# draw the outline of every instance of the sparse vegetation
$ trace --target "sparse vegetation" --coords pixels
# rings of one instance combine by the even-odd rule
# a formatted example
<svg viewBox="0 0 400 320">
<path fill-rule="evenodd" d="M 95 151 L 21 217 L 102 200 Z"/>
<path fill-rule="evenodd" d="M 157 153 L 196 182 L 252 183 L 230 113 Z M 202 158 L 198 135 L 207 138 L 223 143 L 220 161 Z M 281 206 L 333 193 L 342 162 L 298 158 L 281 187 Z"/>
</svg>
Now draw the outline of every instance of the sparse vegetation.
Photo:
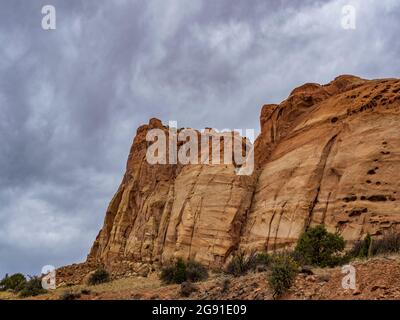
<svg viewBox="0 0 400 320">
<path fill-rule="evenodd" d="M 88 282 L 91 285 L 97 285 L 103 283 L 105 283 L 110 281 L 110 277 L 108 272 L 104 269 L 99 269 L 94 272 L 94 273 L 90 275 Z"/>
<path fill-rule="evenodd" d="M 173 270 L 173 282 L 175 283 L 179 283 L 179 284 L 185 281 L 186 281 L 186 265 L 183 259 L 178 259 L 175 264 L 175 268 Z"/>
<path fill-rule="evenodd" d="M 0 291 L 4 291 L 9 290 L 14 292 L 18 292 L 23 289 L 23 288 L 26 284 L 27 281 L 24 275 L 20 273 L 17 273 L 10 276 L 6 275 L 0 282 Z"/>
<path fill-rule="evenodd" d="M 356 257 L 366 257 L 375 256 L 381 254 L 396 253 L 400 253 L 400 234 L 393 230 L 386 233 L 380 238 L 373 238 L 368 233 L 363 240 L 355 242 L 350 252 L 351 256 Z"/>
<path fill-rule="evenodd" d="M 82 296 L 78 293 L 74 293 L 69 291 L 65 291 L 60 297 L 59 299 L 61 300 L 65 300 L 67 301 L 79 299 Z"/>
<path fill-rule="evenodd" d="M 360 241 L 356 241 L 353 245 L 352 249 L 351 249 L 349 254 L 353 257 L 357 257 L 364 258 L 368 257 L 370 254 L 370 252 L 372 241 L 371 235 L 368 233 L 364 239 Z"/>
<path fill-rule="evenodd" d="M 361 248 L 363 241 L 364 240 L 359 240 L 361 241 L 356 241 L 354 242 L 352 247 L 350 251 L 349 250 L 349 255 L 353 258 L 361 257 L 360 251 L 361 253 Z"/>
<path fill-rule="evenodd" d="M 271 266 L 271 272 L 268 277 L 268 281 L 269 285 L 273 292 L 273 297 L 276 298 L 280 296 L 284 293 L 291 287 L 298 272 L 299 267 L 298 265 L 290 254 L 284 254 L 278 254 L 274 256 Z"/>
<path fill-rule="evenodd" d="M 232 275 L 236 277 L 243 275 L 251 271 L 255 271 L 259 269 L 265 271 L 267 267 L 271 264 L 271 256 L 266 252 L 261 252 L 251 251 L 248 255 L 242 250 L 238 250 L 232 257 L 226 268 L 225 272 Z"/>
<path fill-rule="evenodd" d="M 233 256 L 231 260 L 228 264 L 226 270 L 227 273 L 237 277 L 245 274 L 251 270 L 254 270 L 257 264 L 257 255 L 255 251 L 250 252 L 248 255 L 242 250 L 238 250 Z"/>
<path fill-rule="evenodd" d="M 176 283 L 178 284 L 182 283 L 186 281 L 196 282 L 204 280 L 208 278 L 208 272 L 206 268 L 198 262 L 191 260 L 186 263 L 183 259 L 179 258 L 173 264 L 166 266 L 161 270 L 160 279 L 166 284 Z"/>
<path fill-rule="evenodd" d="M 28 281 L 23 274 L 17 273 L 10 276 L 6 275 L 4 279 L 1 280 L 0 285 L 0 291 L 9 291 L 19 295 L 19 296 L 25 298 L 25 297 L 36 296 L 48 292 L 42 288 L 41 279 L 38 277 L 31 277 Z"/>
<path fill-rule="evenodd" d="M 341 254 L 345 247 L 345 242 L 342 236 L 338 234 L 329 233 L 324 226 L 320 225 L 315 227 L 310 228 L 300 236 L 295 249 L 295 255 L 302 259 L 304 263 L 322 267 L 330 267 L 344 263 L 349 260 L 347 255 L 343 256 Z"/>
<path fill-rule="evenodd" d="M 175 283 L 175 265 L 170 265 L 162 268 L 160 275 L 160 278 L 162 282 L 166 284 L 170 284 Z"/>
<path fill-rule="evenodd" d="M 81 294 L 84 295 L 90 295 L 91 293 L 92 292 L 88 289 L 85 288 L 81 289 Z"/>
<path fill-rule="evenodd" d="M 242 250 L 238 250 L 232 257 L 226 268 L 225 272 L 232 275 L 236 277 L 243 275 L 252 270 L 255 270 L 255 268 L 257 264 L 257 254 L 254 250 L 248 254 L 247 254 Z"/>
<path fill-rule="evenodd" d="M 256 258 L 256 263 L 259 267 L 259 265 L 268 267 L 271 264 L 272 260 L 271 256 L 266 252 L 258 252 Z"/>
<path fill-rule="evenodd" d="M 193 260 L 189 260 L 186 266 L 186 279 L 192 282 L 197 282 L 206 280 L 208 277 L 208 272 L 206 268 L 201 264 Z"/>
<path fill-rule="evenodd" d="M 398 233 L 394 230 L 391 230 L 386 233 L 380 238 L 371 240 L 370 255 L 373 256 L 381 254 L 390 253 L 396 253 L 400 252 L 400 233 Z"/>
<path fill-rule="evenodd" d="M 360 256 L 364 257 L 368 257 L 369 255 L 372 242 L 372 239 L 370 234 L 368 233 L 365 238 L 362 242 L 360 249 Z"/>
<path fill-rule="evenodd" d="M 25 297 L 36 296 L 38 295 L 47 293 L 47 290 L 43 289 L 41 281 L 41 278 L 36 276 L 32 276 L 34 277 L 30 277 L 30 280 L 26 282 L 26 283 L 22 289 L 19 293 L 19 296 L 25 298 Z"/>
</svg>

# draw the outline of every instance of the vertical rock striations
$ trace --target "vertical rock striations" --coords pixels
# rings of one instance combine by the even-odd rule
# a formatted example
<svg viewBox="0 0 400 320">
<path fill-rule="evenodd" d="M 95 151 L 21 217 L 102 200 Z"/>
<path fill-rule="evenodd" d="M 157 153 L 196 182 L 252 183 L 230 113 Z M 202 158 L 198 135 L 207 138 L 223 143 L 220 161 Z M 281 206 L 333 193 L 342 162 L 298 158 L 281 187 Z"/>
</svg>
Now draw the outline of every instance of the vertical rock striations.
<svg viewBox="0 0 400 320">
<path fill-rule="evenodd" d="M 87 260 L 101 262 L 111 268 L 116 267 L 123 261 L 160 264 L 177 257 L 192 258 L 212 266 L 222 265 L 232 251 L 238 248 L 275 250 L 292 245 L 301 233 L 310 225 L 323 223 L 331 231 L 339 231 L 348 240 L 357 240 L 368 232 L 377 235 L 400 223 L 400 153 L 400 79 L 366 80 L 353 76 L 341 76 L 326 85 L 306 84 L 293 90 L 288 98 L 280 104 L 263 105 L 260 119 L 261 133 L 254 143 L 256 171 L 250 176 L 236 175 L 234 164 L 187 164 L 150 165 L 146 160 L 147 141 L 146 136 L 149 129 L 158 128 L 168 134 L 168 129 L 156 118 L 138 129 L 129 156 L 125 175 L 107 210 L 104 224 L 92 248 Z"/>
</svg>

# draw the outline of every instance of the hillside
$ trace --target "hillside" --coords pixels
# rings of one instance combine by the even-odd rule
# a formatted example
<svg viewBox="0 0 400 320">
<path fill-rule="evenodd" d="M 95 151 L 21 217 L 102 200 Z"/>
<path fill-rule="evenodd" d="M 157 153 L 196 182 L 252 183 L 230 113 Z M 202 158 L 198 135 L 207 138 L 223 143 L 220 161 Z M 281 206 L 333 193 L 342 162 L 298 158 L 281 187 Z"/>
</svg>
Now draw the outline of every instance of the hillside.
<svg viewBox="0 0 400 320">
<path fill-rule="evenodd" d="M 181 285 L 162 285 L 156 273 L 152 273 L 147 277 L 128 277 L 96 286 L 90 286 L 83 284 L 60 288 L 47 294 L 38 296 L 30 299 L 58 300 L 63 298 L 66 292 L 76 294 L 75 299 L 86 300 L 108 300 L 168 299 L 205 299 L 230 300 L 234 299 L 241 300 L 254 299 L 269 300 L 273 298 L 267 282 L 268 271 L 264 272 L 252 273 L 236 278 L 229 275 L 211 273 L 209 280 L 196 284 L 197 290 L 188 297 L 181 296 Z M 340 267 L 332 268 L 312 268 L 312 275 L 301 273 L 297 276 L 294 284 L 290 290 L 279 299 L 303 300 L 346 299 L 368 299 L 372 300 L 389 299 L 400 299 L 400 255 L 385 255 L 365 260 L 359 260 L 352 263 L 356 270 L 356 290 L 346 290 L 341 287 L 343 275 Z M 0 293 L 0 299 L 14 299 L 18 297 L 10 293 Z"/>
<path fill-rule="evenodd" d="M 150 165 L 146 160 L 146 152 L 149 145 L 145 138 L 148 131 L 155 128 L 167 132 L 168 128 L 155 118 L 139 128 L 128 157 L 127 167 L 121 184 L 107 210 L 103 226 L 87 258 L 90 263 L 102 263 L 115 273 L 141 273 L 177 257 L 191 258 L 215 268 L 224 264 L 232 252 L 238 248 L 272 251 L 290 247 L 308 226 L 323 223 L 329 231 L 338 231 L 350 242 L 362 238 L 367 232 L 377 236 L 387 229 L 397 226 L 400 220 L 400 207 L 397 193 L 400 182 L 400 142 L 397 135 L 400 130 L 400 79 L 365 80 L 354 76 L 341 76 L 326 85 L 306 84 L 294 89 L 286 100 L 278 105 L 266 105 L 262 107 L 260 119 L 261 133 L 255 141 L 255 171 L 250 175 L 236 175 L 235 164 L 197 165 L 167 164 Z"/>
</svg>

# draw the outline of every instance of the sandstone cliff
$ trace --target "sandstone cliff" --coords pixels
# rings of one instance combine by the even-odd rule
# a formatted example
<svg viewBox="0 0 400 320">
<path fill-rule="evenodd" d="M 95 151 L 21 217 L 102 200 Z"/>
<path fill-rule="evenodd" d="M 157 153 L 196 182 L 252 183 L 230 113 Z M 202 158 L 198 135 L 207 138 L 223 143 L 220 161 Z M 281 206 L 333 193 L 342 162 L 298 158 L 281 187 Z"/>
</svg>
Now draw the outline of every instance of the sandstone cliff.
<svg viewBox="0 0 400 320">
<path fill-rule="evenodd" d="M 329 231 L 338 231 L 348 240 L 357 240 L 368 232 L 377 235 L 400 223 L 400 204 L 398 193 L 400 182 L 400 79 L 366 80 L 353 76 L 340 76 L 327 85 L 306 84 L 292 91 L 288 98 L 278 105 L 263 105 L 260 119 L 261 133 L 254 143 L 256 171 L 248 177 L 235 174 L 235 164 L 193 165 L 170 164 L 149 165 L 146 160 L 147 142 L 145 138 L 148 130 L 155 128 L 168 132 L 168 128 L 155 118 L 138 129 L 129 156 L 125 175 L 107 210 L 104 225 L 92 247 L 87 261 L 104 263 L 108 268 L 117 268 L 124 264 L 129 268 L 139 267 L 141 263 L 160 264 L 176 257 L 193 258 L 211 266 L 222 265 L 236 248 L 274 250 L 291 245 L 309 225 L 324 223 Z"/>
</svg>

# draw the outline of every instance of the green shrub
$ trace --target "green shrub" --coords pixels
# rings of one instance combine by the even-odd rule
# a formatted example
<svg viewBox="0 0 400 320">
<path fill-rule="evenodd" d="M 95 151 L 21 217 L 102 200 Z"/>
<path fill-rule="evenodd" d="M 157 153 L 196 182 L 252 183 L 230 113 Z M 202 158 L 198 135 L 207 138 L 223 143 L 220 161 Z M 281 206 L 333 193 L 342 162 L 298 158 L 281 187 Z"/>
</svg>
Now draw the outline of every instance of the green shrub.
<svg viewBox="0 0 400 320">
<path fill-rule="evenodd" d="M 324 226 L 320 225 L 309 229 L 300 236 L 295 249 L 296 254 L 301 256 L 305 264 L 309 264 L 322 267 L 333 266 L 343 263 L 348 260 L 348 257 L 343 258 L 340 254 L 345 248 L 345 241 L 341 235 L 327 232 Z"/>
<path fill-rule="evenodd" d="M 11 276 L 7 276 L 0 282 L 0 286 L 1 290 L 11 290 L 16 293 L 19 293 L 19 297 L 25 297 L 36 296 L 48 292 L 42 287 L 41 278 L 37 277 L 28 277 L 31 279 L 27 280 L 20 272 Z"/>
<path fill-rule="evenodd" d="M 63 300 L 68 301 L 79 299 L 81 296 L 82 295 L 78 293 L 74 293 L 69 291 L 65 291 L 60 297 L 59 300 Z"/>
<path fill-rule="evenodd" d="M 272 258 L 268 253 L 263 251 L 261 252 L 251 251 L 248 255 L 242 250 L 240 250 L 235 253 L 225 269 L 225 272 L 232 275 L 236 277 L 243 275 L 250 271 L 265 271 L 267 267 L 271 264 Z"/>
<path fill-rule="evenodd" d="M 305 259 L 305 258 L 301 252 L 294 250 L 288 253 L 287 254 L 291 256 L 296 263 L 300 266 L 304 266 L 308 264 L 309 264 L 307 260 L 309 259 Z"/>
<path fill-rule="evenodd" d="M 273 293 L 273 297 L 276 298 L 286 292 L 292 285 L 298 272 L 299 266 L 292 257 L 288 254 L 282 254 L 274 256 L 271 266 L 271 272 L 268 277 L 268 282 L 271 289 Z"/>
<path fill-rule="evenodd" d="M 259 267 L 259 265 L 264 266 L 269 266 L 271 264 L 272 260 L 271 256 L 266 252 L 258 252 L 256 258 L 256 263 Z"/>
<path fill-rule="evenodd" d="M 369 233 L 368 233 L 364 239 L 360 241 L 356 241 L 353 245 L 353 246 L 349 253 L 352 257 L 363 257 L 361 258 L 367 257 L 369 256 L 372 242 L 372 239 Z"/>
<path fill-rule="evenodd" d="M 160 278 L 162 282 L 166 284 L 170 284 L 175 282 L 175 265 L 170 265 L 162 268 L 160 275 Z"/>
<path fill-rule="evenodd" d="M 176 262 L 175 266 L 174 275 L 174 282 L 177 283 L 181 283 L 185 281 L 186 281 L 186 266 L 185 262 L 181 259 L 178 259 Z"/>
<path fill-rule="evenodd" d="M 250 252 L 248 256 L 244 251 L 240 250 L 234 254 L 232 258 L 228 264 L 226 269 L 226 273 L 231 274 L 236 277 L 243 275 L 250 271 L 255 269 L 257 265 L 257 255 L 255 251 Z"/>
<path fill-rule="evenodd" d="M 368 257 L 369 255 L 370 250 L 372 242 L 372 239 L 370 234 L 368 233 L 364 239 L 361 244 L 360 252 L 360 256 L 363 257 Z"/>
<path fill-rule="evenodd" d="M 186 267 L 186 279 L 192 282 L 197 282 L 205 280 L 208 278 L 208 272 L 205 266 L 193 260 L 189 260 Z"/>
<path fill-rule="evenodd" d="M 36 296 L 38 295 L 47 293 L 47 290 L 43 289 L 41 281 L 42 280 L 38 277 L 33 276 L 35 277 L 30 277 L 30 280 L 26 282 L 26 283 L 23 288 L 19 293 L 20 298 L 21 297 L 25 297 Z"/>
<path fill-rule="evenodd" d="M 15 292 L 19 292 L 25 285 L 27 281 L 24 275 L 20 273 L 17 273 L 10 276 L 7 275 L 1 280 L 0 285 L 0 290 L 3 291 L 7 290 L 11 290 Z"/>
<path fill-rule="evenodd" d="M 204 280 L 208 278 L 208 273 L 206 268 L 202 265 L 194 260 L 189 260 L 186 264 L 183 259 L 179 258 L 173 264 L 163 267 L 161 271 L 160 278 L 164 284 L 168 284 L 175 283 L 180 284 L 186 281 L 196 282 Z"/>
<path fill-rule="evenodd" d="M 105 283 L 110 281 L 110 277 L 108 272 L 104 269 L 99 269 L 94 272 L 94 273 L 90 275 L 88 282 L 91 285 L 97 285 L 103 283 Z"/>
</svg>

